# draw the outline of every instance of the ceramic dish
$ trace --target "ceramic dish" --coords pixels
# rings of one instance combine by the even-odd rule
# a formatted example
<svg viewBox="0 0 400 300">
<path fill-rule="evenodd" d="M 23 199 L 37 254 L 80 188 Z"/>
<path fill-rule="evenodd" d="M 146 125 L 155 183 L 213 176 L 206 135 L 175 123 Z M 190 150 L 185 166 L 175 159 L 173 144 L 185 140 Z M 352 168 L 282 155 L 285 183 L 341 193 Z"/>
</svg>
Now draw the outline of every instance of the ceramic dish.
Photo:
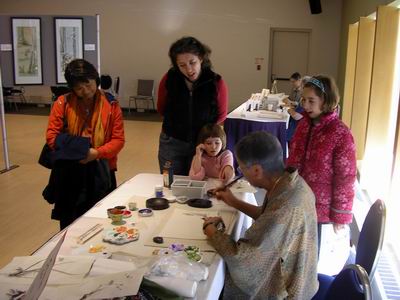
<svg viewBox="0 0 400 300">
<path fill-rule="evenodd" d="M 127 210 L 123 210 L 122 214 L 123 216 L 123 218 L 128 218 L 132 216 L 132 215 L 131 211 Z"/>
<path fill-rule="evenodd" d="M 143 208 L 145 209 L 140 209 L 138 212 L 139 216 L 144 217 L 148 217 L 153 215 L 153 213 L 152 209 L 148 208 Z"/>
<path fill-rule="evenodd" d="M 163 198 L 151 198 L 146 200 L 146 207 L 155 210 L 161 210 L 166 209 L 169 207 L 169 203 L 167 199 Z"/>
<path fill-rule="evenodd" d="M 212 207 L 212 202 L 210 200 L 202 199 L 194 198 L 196 199 L 191 199 L 187 201 L 187 204 L 192 207 L 203 208 L 208 208 Z"/>
<path fill-rule="evenodd" d="M 176 198 L 178 198 L 172 195 L 170 196 L 169 196 L 164 197 L 169 201 L 167 202 L 172 203 L 176 202 Z"/>
<path fill-rule="evenodd" d="M 119 245 L 127 243 L 138 240 L 139 238 L 139 230 L 136 228 L 129 227 L 125 226 L 118 226 L 111 229 L 105 231 L 103 235 L 103 241 L 108 242 L 114 244 L 119 244 Z"/>
<path fill-rule="evenodd" d="M 178 196 L 177 198 L 176 196 L 176 201 L 181 204 L 185 204 L 188 200 L 189 199 L 185 196 Z"/>
</svg>

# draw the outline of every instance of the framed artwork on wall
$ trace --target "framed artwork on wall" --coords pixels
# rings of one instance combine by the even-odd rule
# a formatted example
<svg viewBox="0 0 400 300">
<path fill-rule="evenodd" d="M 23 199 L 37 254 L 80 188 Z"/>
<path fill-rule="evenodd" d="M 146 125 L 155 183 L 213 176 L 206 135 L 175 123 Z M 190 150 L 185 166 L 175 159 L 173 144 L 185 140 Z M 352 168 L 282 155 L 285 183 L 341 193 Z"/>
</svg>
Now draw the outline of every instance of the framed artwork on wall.
<svg viewBox="0 0 400 300">
<path fill-rule="evenodd" d="M 12 26 L 13 52 L 14 81 L 15 85 L 39 85 L 43 84 L 42 67 L 41 36 L 41 18 L 28 18 L 12 17 L 11 20 Z"/>
<path fill-rule="evenodd" d="M 65 66 L 71 61 L 77 58 L 83 58 L 83 18 L 54 18 L 55 30 L 56 58 L 56 81 L 58 84 L 62 83 L 66 83 L 64 76 Z"/>
</svg>

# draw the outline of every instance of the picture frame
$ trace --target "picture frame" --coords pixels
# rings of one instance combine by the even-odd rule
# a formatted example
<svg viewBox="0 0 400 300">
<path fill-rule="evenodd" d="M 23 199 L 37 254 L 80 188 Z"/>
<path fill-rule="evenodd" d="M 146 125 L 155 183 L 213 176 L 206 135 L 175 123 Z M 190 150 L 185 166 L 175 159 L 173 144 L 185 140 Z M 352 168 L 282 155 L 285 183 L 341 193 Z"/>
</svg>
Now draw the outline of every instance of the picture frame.
<svg viewBox="0 0 400 300">
<path fill-rule="evenodd" d="M 14 85 L 43 85 L 42 62 L 41 31 L 41 18 L 30 18 L 12 17 L 11 19 L 12 35 L 13 51 Z"/>
<path fill-rule="evenodd" d="M 83 18 L 54 18 L 55 38 L 56 62 L 56 80 L 57 84 L 67 83 L 64 76 L 65 68 L 69 62 L 75 59 L 79 58 L 83 58 Z"/>
</svg>

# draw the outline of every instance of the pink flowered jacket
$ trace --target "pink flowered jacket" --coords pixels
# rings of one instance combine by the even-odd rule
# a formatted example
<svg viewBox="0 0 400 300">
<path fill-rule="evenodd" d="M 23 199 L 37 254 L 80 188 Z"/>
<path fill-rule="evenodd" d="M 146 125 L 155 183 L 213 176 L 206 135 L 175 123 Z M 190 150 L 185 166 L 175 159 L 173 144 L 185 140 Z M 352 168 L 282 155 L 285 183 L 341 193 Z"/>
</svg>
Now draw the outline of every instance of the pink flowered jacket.
<svg viewBox="0 0 400 300">
<path fill-rule="evenodd" d="M 298 125 L 290 146 L 289 155 L 287 162 L 287 166 L 292 166 L 298 169 L 300 174 L 310 186 L 316 197 L 316 205 L 318 220 L 319 223 L 325 223 L 330 222 L 342 224 L 350 223 L 352 219 L 352 209 L 354 194 L 354 185 L 356 177 L 356 163 L 355 146 L 352 134 L 347 126 L 339 119 L 337 114 L 334 112 L 322 116 L 318 124 L 312 125 L 311 120 L 306 113 Z"/>
</svg>

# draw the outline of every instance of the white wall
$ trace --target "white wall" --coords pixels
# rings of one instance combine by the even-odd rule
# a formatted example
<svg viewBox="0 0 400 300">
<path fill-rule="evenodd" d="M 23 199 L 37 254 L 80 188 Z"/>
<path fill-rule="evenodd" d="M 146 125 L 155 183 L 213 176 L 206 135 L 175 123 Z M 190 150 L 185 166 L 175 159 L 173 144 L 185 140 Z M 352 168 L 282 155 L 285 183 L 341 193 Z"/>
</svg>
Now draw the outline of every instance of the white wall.
<svg viewBox="0 0 400 300">
<path fill-rule="evenodd" d="M 92 15 L 98 13 L 101 17 L 101 72 L 121 76 L 121 98 L 122 106 L 127 106 L 128 97 L 136 92 L 136 79 L 155 79 L 157 84 L 170 65 L 167 54 L 170 43 L 184 35 L 193 35 L 210 46 L 213 52 L 211 57 L 215 71 L 221 74 L 228 84 L 230 97 L 230 109 L 234 108 L 246 99 L 253 92 L 258 91 L 267 86 L 267 71 L 270 27 L 303 28 L 312 29 L 311 52 L 309 74 L 324 73 L 336 77 L 338 69 L 339 43 L 342 1 L 321 0 L 323 13 L 319 15 L 311 15 L 308 0 L 253 0 L 249 1 L 227 0 L 119 0 L 71 0 L 67 2 L 58 0 L 1 0 L 0 13 L 11 14 L 23 14 Z M 33 95 L 49 95 L 49 87 L 27 87 L 27 93 Z M 260 72 L 256 70 L 255 57 L 265 58 Z M 293 48 L 293 56 L 297 52 Z"/>
</svg>

